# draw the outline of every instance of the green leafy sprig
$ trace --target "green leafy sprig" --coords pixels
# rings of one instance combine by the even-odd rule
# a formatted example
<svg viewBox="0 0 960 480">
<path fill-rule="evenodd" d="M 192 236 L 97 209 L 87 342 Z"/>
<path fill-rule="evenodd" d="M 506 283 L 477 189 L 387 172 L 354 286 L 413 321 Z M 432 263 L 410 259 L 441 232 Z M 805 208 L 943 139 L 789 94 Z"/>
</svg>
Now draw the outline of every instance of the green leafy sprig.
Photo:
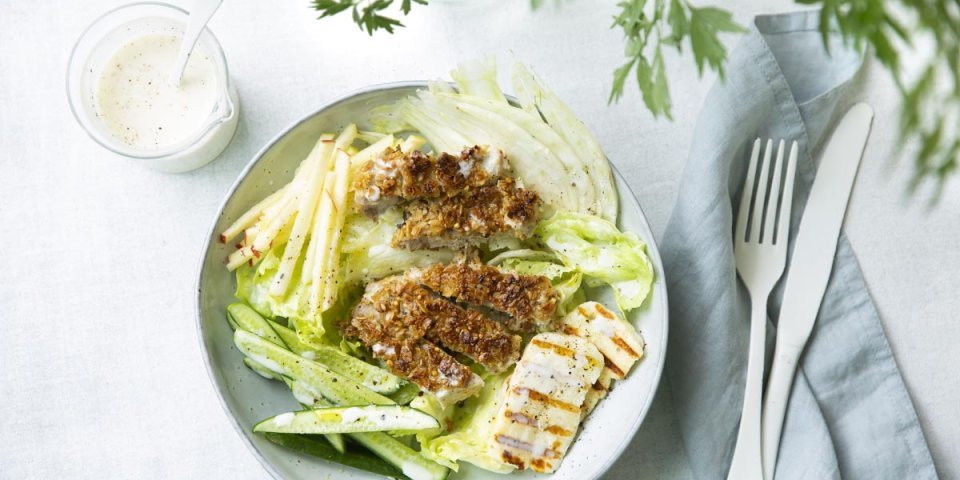
<svg viewBox="0 0 960 480">
<path fill-rule="evenodd" d="M 960 1 L 950 0 L 795 0 L 803 4 L 819 6 L 821 10 L 821 29 L 826 47 L 831 29 L 836 27 L 846 40 L 861 48 L 869 45 L 879 61 L 891 74 L 900 90 L 902 98 L 900 122 L 901 145 L 920 145 L 915 160 L 914 188 L 927 180 L 933 180 L 940 189 L 947 178 L 956 173 L 960 156 Z M 707 68 L 724 77 L 723 64 L 728 53 L 720 40 L 720 34 L 746 31 L 733 21 L 730 12 L 716 7 L 691 5 L 688 0 L 623 0 L 618 5 L 620 11 L 614 18 L 612 28 L 621 28 L 624 34 L 626 62 L 615 70 L 609 103 L 616 102 L 622 97 L 627 80 L 633 75 L 646 107 L 656 116 L 671 118 L 671 100 L 662 50 L 672 47 L 681 51 L 687 43 L 700 74 Z M 399 20 L 384 14 L 397 0 L 314 0 L 314 6 L 322 18 L 352 9 L 354 22 L 370 35 L 381 28 L 392 34 L 394 28 L 403 26 Z M 921 56 L 919 72 L 906 72 L 901 61 L 904 53 Z M 401 0 L 400 11 L 407 16 L 414 3 L 426 6 L 427 0 Z M 532 9 L 545 5 L 548 0 L 529 0 Z M 922 48 L 915 44 L 921 39 L 929 41 Z"/>
<path fill-rule="evenodd" d="M 394 28 L 404 26 L 398 19 L 384 14 L 394 4 L 396 0 L 313 0 L 313 8 L 321 14 L 318 18 L 329 17 L 348 10 L 352 10 L 352 19 L 359 27 L 370 35 L 381 29 L 393 34 Z M 412 9 L 414 3 L 421 5 L 427 5 L 427 0 L 400 0 L 400 12 L 405 16 L 409 14 Z"/>
<path fill-rule="evenodd" d="M 912 190 L 927 180 L 934 181 L 937 196 L 948 178 L 957 171 L 960 154 L 960 51 L 960 3 L 953 0 L 904 0 L 897 2 L 878 0 L 797 0 L 801 3 L 821 6 L 821 30 L 826 46 L 830 28 L 836 28 L 846 40 L 861 48 L 866 45 L 872 47 L 876 59 L 887 68 L 901 92 L 900 145 L 918 145 L 919 149 L 916 155 Z M 919 62 L 912 62 L 919 70 L 907 69 L 902 61 L 903 55 L 916 55 Z"/>
<path fill-rule="evenodd" d="M 615 70 L 609 102 L 619 101 L 627 79 L 633 71 L 645 104 L 655 116 L 663 115 L 671 119 L 671 103 L 663 56 L 664 45 L 682 51 L 684 40 L 688 39 L 698 70 L 702 76 L 705 67 L 717 71 L 720 76 L 724 77 L 723 64 L 727 52 L 719 38 L 720 32 L 743 32 L 743 28 L 733 21 L 730 12 L 714 7 L 694 7 L 684 0 L 660 0 L 627 0 L 618 4 L 622 11 L 614 19 L 612 27 L 621 27 L 627 40 L 625 51 L 627 62 Z"/>
</svg>

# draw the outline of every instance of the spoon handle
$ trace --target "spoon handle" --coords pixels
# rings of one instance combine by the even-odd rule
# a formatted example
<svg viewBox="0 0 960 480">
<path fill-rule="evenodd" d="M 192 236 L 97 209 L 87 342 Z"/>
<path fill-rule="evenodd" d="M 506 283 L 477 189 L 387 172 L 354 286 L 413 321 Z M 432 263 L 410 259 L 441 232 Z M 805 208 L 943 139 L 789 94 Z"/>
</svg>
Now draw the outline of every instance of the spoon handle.
<svg viewBox="0 0 960 480">
<path fill-rule="evenodd" d="M 172 80 L 175 86 L 179 86 L 190 55 L 202 31 L 224 0 L 195 0 L 189 16 L 184 34 L 176 62 Z"/>
</svg>

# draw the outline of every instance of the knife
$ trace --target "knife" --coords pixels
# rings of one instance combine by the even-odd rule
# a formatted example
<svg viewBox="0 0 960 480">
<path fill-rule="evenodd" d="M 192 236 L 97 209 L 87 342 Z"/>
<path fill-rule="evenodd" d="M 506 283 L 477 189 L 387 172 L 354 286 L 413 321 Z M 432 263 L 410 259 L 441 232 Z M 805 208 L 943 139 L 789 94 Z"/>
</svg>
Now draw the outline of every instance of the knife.
<svg viewBox="0 0 960 480">
<path fill-rule="evenodd" d="M 763 407 L 762 426 L 764 476 L 766 480 L 772 480 L 779 446 L 785 412 L 800 355 L 811 333 L 831 273 L 845 211 L 870 129 L 874 113 L 871 106 L 859 102 L 848 111 L 838 125 L 825 149 L 800 222 L 784 290 L 773 360 Z"/>
</svg>

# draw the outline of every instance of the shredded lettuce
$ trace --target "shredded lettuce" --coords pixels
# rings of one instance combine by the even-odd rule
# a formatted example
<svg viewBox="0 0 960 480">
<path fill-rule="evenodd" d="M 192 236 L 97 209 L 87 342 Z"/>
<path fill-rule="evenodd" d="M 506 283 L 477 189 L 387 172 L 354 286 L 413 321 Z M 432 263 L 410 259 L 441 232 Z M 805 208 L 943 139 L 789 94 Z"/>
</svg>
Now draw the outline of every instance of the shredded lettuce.
<svg viewBox="0 0 960 480">
<path fill-rule="evenodd" d="M 486 470 L 501 473 L 508 473 L 514 470 L 513 466 L 501 462 L 489 450 L 490 429 L 503 400 L 507 372 L 496 375 L 485 376 L 485 385 L 479 394 L 464 401 L 461 406 L 442 409 L 437 405 L 432 405 L 429 396 L 421 396 L 414 400 L 410 405 L 435 416 L 441 424 L 447 426 L 447 431 L 440 435 L 435 432 L 418 434 L 417 438 L 421 446 L 421 455 L 458 472 L 458 461 L 468 462 Z"/>
<path fill-rule="evenodd" d="M 297 287 L 289 289 L 283 297 L 275 297 L 268 292 L 274 276 L 278 271 L 283 250 L 283 244 L 265 253 L 263 259 L 255 266 L 244 265 L 237 269 L 236 273 L 237 287 L 235 295 L 239 299 L 245 301 L 260 314 L 271 319 L 278 317 L 315 319 L 308 306 L 309 288 L 302 287 L 300 281 L 302 266 L 302 259 L 295 267 L 290 284 Z"/>
<path fill-rule="evenodd" d="M 501 268 L 513 271 L 522 275 L 537 275 L 544 276 L 551 280 L 558 279 L 566 273 L 571 272 L 575 268 L 561 264 L 548 261 L 535 261 L 516 258 L 508 258 L 501 263 Z"/>
<path fill-rule="evenodd" d="M 539 224 L 536 233 L 550 249 L 555 252 L 565 265 L 575 268 L 584 274 L 588 282 L 602 282 L 612 287 L 618 306 L 625 311 L 640 307 L 650 291 L 654 273 L 645 251 L 645 244 L 634 234 L 621 232 L 613 223 L 597 216 L 566 212 L 561 212 Z"/>
<path fill-rule="evenodd" d="M 344 284 L 349 285 L 364 283 L 402 272 L 412 267 L 422 267 L 441 262 L 449 262 L 454 257 L 454 252 L 449 250 L 424 250 L 414 251 L 392 248 L 391 241 L 394 233 L 402 220 L 402 213 L 397 209 L 390 209 L 380 215 L 376 221 L 362 215 L 352 215 L 346 219 L 343 245 L 341 249 L 341 271 L 344 276 Z"/>
</svg>

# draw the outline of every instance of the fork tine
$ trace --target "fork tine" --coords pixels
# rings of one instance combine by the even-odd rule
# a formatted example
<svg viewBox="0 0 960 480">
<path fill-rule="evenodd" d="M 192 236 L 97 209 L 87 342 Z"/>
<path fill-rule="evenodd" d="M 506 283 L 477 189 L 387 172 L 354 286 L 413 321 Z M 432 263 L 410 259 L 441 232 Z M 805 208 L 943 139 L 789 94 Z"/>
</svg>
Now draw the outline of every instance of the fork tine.
<svg viewBox="0 0 960 480">
<path fill-rule="evenodd" d="M 747 225 L 751 203 L 751 198 L 753 194 L 757 162 L 759 157 L 761 143 L 761 139 L 757 138 L 754 143 L 749 164 L 747 173 L 744 180 L 744 185 L 742 190 L 741 199 L 736 227 L 736 243 L 741 243 L 745 241 Z"/>
<path fill-rule="evenodd" d="M 766 216 L 763 229 L 761 243 L 775 244 L 775 230 L 777 213 L 781 204 L 780 199 L 781 179 L 783 162 L 785 154 L 785 142 L 782 138 L 778 145 L 776 158 L 773 167 L 773 176 L 769 196 L 769 201 L 766 212 Z"/>
<path fill-rule="evenodd" d="M 782 205 L 780 209 L 780 218 L 778 224 L 776 236 L 778 245 L 781 238 L 787 238 L 790 226 L 792 207 L 793 192 L 795 180 L 795 175 L 798 152 L 798 143 L 793 140 L 786 166 L 786 178 L 784 184 L 783 198 Z"/>
<path fill-rule="evenodd" d="M 767 187 L 769 180 L 769 174 L 770 162 L 773 146 L 772 139 L 768 139 L 763 156 L 757 191 L 756 199 L 754 203 L 749 236 L 748 241 L 755 241 L 762 244 L 762 238 L 760 235 L 762 228 L 763 214 L 767 196 Z"/>
</svg>

